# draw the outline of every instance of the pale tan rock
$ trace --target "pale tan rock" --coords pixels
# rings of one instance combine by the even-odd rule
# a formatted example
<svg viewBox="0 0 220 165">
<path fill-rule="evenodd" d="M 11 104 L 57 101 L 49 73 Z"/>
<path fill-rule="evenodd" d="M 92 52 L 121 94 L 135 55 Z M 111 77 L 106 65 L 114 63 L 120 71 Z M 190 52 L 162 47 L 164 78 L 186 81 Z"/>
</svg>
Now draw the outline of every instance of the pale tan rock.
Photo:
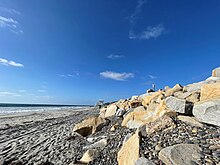
<svg viewBox="0 0 220 165">
<path fill-rule="evenodd" d="M 216 68 L 212 71 L 212 77 L 220 77 L 220 67 Z"/>
<path fill-rule="evenodd" d="M 165 95 L 166 97 L 174 95 L 175 92 L 182 91 L 183 87 L 179 84 L 176 84 L 173 88 L 165 90 Z"/>
<path fill-rule="evenodd" d="M 125 126 L 129 128 L 137 128 L 145 124 L 146 123 L 151 121 L 152 120 L 148 118 L 150 118 L 149 113 L 148 111 L 135 111 L 128 113 L 125 117 L 122 122 L 122 126 Z"/>
<path fill-rule="evenodd" d="M 104 107 L 102 108 L 101 108 L 99 113 L 99 117 L 104 118 L 105 117 L 105 113 L 107 109 L 108 108 Z"/>
<path fill-rule="evenodd" d="M 193 92 L 190 96 L 186 97 L 186 101 L 190 102 L 195 103 L 200 101 L 200 92 Z"/>
<path fill-rule="evenodd" d="M 154 109 L 150 109 L 142 111 L 135 111 L 128 113 L 125 117 L 122 122 L 122 126 L 125 126 L 129 128 L 138 128 L 143 125 L 145 124 L 153 121 L 167 113 L 171 111 L 167 108 L 165 103 L 163 102 L 162 102 Z"/>
<path fill-rule="evenodd" d="M 153 102 L 152 104 L 151 102 L 147 108 L 147 110 L 151 110 L 152 111 L 156 110 L 156 109 L 160 104 L 161 103 L 157 103 Z"/>
<path fill-rule="evenodd" d="M 126 100 L 121 100 L 121 101 L 116 103 L 117 107 L 120 109 L 126 109 L 126 110 L 130 108 L 130 102 Z"/>
<path fill-rule="evenodd" d="M 198 121 L 195 117 L 185 116 L 180 115 L 176 117 L 178 118 L 177 119 L 182 121 L 193 126 L 199 127 L 203 127 L 203 124 Z"/>
<path fill-rule="evenodd" d="M 140 107 L 137 107 L 133 110 L 136 111 L 145 111 L 146 109 L 142 106 L 138 106 Z"/>
<path fill-rule="evenodd" d="M 154 92 L 150 95 L 147 95 L 142 98 L 142 105 L 146 107 L 152 102 L 158 100 L 158 99 L 163 98 L 163 92 L 161 91 L 156 91 L 158 92 Z"/>
<path fill-rule="evenodd" d="M 80 160 L 81 163 L 86 163 L 86 164 L 94 160 L 95 156 L 96 158 L 99 152 L 97 149 L 90 149 L 86 151 Z"/>
<path fill-rule="evenodd" d="M 119 165 L 134 165 L 135 163 L 139 158 L 139 137 L 137 133 L 136 133 L 128 139 L 123 145 L 121 149 L 119 150 L 117 158 L 118 164 Z"/>
<path fill-rule="evenodd" d="M 180 99 L 184 99 L 189 102 L 195 103 L 200 101 L 200 92 L 195 91 L 189 92 L 184 92 L 181 91 L 174 93 L 174 96 Z"/>
<path fill-rule="evenodd" d="M 105 113 L 105 118 L 112 116 L 114 116 L 118 108 L 117 107 L 115 104 L 112 104 L 108 106 L 107 109 Z"/>
<path fill-rule="evenodd" d="M 202 101 L 212 99 L 216 99 L 220 98 L 220 82 L 216 83 L 208 84 L 202 86 L 201 89 L 201 95 L 200 100 Z"/>
<path fill-rule="evenodd" d="M 171 112 L 169 115 L 167 114 L 159 118 L 154 121 L 147 124 L 146 125 L 146 132 L 147 134 L 151 134 L 159 131 L 164 131 L 175 128 L 176 126 L 176 125 L 170 116 L 174 115 L 173 116 L 177 114 L 173 113 L 173 114 Z"/>
<path fill-rule="evenodd" d="M 83 136 L 87 136 L 96 132 L 102 129 L 102 127 L 106 125 L 109 122 L 105 119 L 100 117 L 93 116 L 88 118 L 87 118 L 83 120 L 83 121 L 79 123 L 74 126 L 73 131 L 78 133 Z"/>
<path fill-rule="evenodd" d="M 192 94 L 189 92 L 177 91 L 179 92 L 175 92 L 174 95 L 174 96 L 178 98 L 185 99 L 185 98 L 190 96 Z"/>
</svg>

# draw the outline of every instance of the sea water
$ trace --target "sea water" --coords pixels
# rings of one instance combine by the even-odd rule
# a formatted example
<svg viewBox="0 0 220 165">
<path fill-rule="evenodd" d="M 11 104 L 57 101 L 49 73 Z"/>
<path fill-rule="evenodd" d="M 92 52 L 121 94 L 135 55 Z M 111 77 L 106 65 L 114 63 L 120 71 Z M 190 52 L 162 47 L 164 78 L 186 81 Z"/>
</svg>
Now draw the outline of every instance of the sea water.
<svg viewBox="0 0 220 165">
<path fill-rule="evenodd" d="M 40 104 L 10 104 L 0 103 L 0 114 L 18 113 L 21 112 L 37 112 L 46 111 L 63 110 L 68 110 L 72 109 L 72 110 L 81 108 L 85 107 L 89 107 L 85 105 L 52 105 L 46 104 L 48 105 Z"/>
</svg>

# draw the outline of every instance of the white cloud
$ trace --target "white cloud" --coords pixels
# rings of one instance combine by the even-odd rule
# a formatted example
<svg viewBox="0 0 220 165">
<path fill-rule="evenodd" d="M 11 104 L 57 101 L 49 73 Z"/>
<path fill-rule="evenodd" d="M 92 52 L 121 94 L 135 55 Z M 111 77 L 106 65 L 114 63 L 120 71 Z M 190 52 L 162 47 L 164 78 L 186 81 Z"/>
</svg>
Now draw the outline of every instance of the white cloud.
<svg viewBox="0 0 220 165">
<path fill-rule="evenodd" d="M 101 72 L 100 75 L 102 78 L 107 78 L 119 81 L 123 81 L 129 78 L 133 78 L 134 76 L 134 74 L 133 73 L 129 73 L 123 72 L 125 73 L 120 73 L 109 71 L 104 71 L 106 72 Z"/>
<path fill-rule="evenodd" d="M 115 54 L 111 54 L 107 56 L 107 58 L 115 60 L 115 59 L 124 58 L 126 56 L 122 55 Z"/>
<path fill-rule="evenodd" d="M 156 79 L 158 77 L 153 75 L 149 75 L 147 76 L 151 79 Z"/>
<path fill-rule="evenodd" d="M 7 66 L 21 67 L 24 67 L 24 65 L 19 63 L 17 63 L 13 61 L 9 61 L 5 59 L 1 58 L 0 59 L 0 64 Z"/>
<path fill-rule="evenodd" d="M 11 17 L 5 17 L 1 15 L 0 16 L 0 28 L 6 28 L 10 30 L 12 32 L 16 34 L 23 34 L 23 30 L 22 30 L 20 25 L 18 21 L 15 19 Z M 0 11 L 5 11 L 11 14 L 14 14 L 19 15 L 21 14 L 17 11 L 13 9 L 1 8 L 0 7 Z"/>
<path fill-rule="evenodd" d="M 21 95 L 16 93 L 4 91 L 2 92 L 0 92 L 0 96 L 9 96 L 20 97 Z"/>
<path fill-rule="evenodd" d="M 153 26 L 149 26 L 143 31 L 138 33 L 135 29 L 137 20 L 138 20 L 138 16 L 141 12 L 143 5 L 148 1 L 144 0 L 138 0 L 137 3 L 136 7 L 134 11 L 130 16 L 129 22 L 130 24 L 129 35 L 129 39 L 148 39 L 153 38 L 155 39 L 163 34 L 165 34 L 166 31 L 163 24 L 160 24 L 156 26 L 152 27 Z"/>
</svg>

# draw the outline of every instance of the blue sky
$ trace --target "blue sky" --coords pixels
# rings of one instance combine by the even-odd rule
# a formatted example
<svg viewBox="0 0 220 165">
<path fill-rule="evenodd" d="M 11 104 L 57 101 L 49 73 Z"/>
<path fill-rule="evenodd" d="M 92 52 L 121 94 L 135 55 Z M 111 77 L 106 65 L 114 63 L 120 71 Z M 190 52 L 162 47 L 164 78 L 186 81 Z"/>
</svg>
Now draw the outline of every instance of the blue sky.
<svg viewBox="0 0 220 165">
<path fill-rule="evenodd" d="M 216 0 L 209 1 L 205 0 L 186 0 L 182 1 L 170 0 L 88 0 L 0 0 L 0 102 L 27 103 L 86 104 L 93 104 L 99 99 L 111 101 L 144 93 L 154 82 L 158 89 L 167 85 L 172 86 L 179 82 L 183 85 L 202 80 L 210 76 L 212 69 L 219 66 L 220 58 L 220 1 Z"/>
</svg>

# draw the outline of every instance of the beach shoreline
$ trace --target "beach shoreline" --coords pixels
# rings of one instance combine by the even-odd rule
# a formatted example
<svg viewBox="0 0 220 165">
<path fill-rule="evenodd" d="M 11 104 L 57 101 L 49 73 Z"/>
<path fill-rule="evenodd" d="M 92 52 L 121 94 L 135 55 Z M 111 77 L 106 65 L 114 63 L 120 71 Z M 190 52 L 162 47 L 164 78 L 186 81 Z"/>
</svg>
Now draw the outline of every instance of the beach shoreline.
<svg viewBox="0 0 220 165">
<path fill-rule="evenodd" d="M 98 109 L 93 107 L 83 107 L 85 108 L 62 110 L 50 111 L 38 112 L 18 113 L 14 114 L 0 115 L 0 164 L 10 164 L 16 162 L 16 163 L 23 162 L 20 164 L 41 164 L 44 162 L 53 162 L 57 164 L 66 164 L 71 163 L 74 158 L 74 153 L 73 149 L 78 146 L 65 139 L 72 137 L 72 129 L 74 125 L 85 117 L 93 115 L 98 114 Z"/>
</svg>

